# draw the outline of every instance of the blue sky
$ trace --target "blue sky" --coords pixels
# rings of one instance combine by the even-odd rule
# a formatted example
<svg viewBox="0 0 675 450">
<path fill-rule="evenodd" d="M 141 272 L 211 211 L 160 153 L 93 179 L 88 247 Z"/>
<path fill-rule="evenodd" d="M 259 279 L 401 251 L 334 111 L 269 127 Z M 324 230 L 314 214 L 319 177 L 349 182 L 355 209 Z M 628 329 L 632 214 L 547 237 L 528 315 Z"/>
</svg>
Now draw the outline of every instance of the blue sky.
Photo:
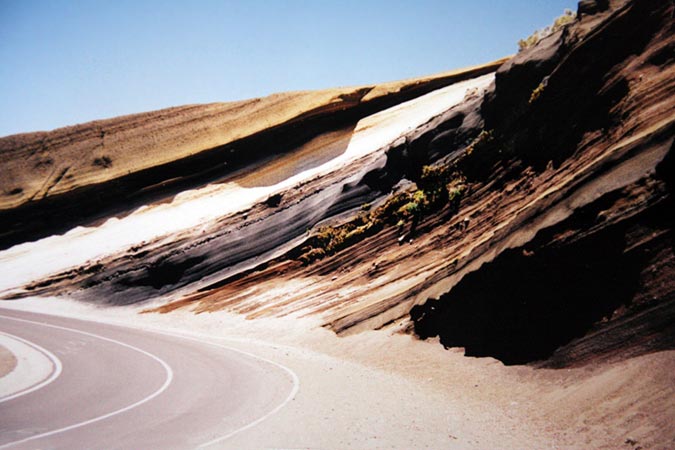
<svg viewBox="0 0 675 450">
<path fill-rule="evenodd" d="M 108 1 L 0 0 L 0 136 L 27 131 L 45 130 L 85 121 L 185 104 L 235 100 L 266 95 L 275 92 L 373 83 L 429 74 L 493 60 L 517 51 L 517 40 L 551 23 L 565 8 L 576 9 L 576 0 L 517 0 L 315 1 L 171 1 L 115 0 Z"/>
</svg>

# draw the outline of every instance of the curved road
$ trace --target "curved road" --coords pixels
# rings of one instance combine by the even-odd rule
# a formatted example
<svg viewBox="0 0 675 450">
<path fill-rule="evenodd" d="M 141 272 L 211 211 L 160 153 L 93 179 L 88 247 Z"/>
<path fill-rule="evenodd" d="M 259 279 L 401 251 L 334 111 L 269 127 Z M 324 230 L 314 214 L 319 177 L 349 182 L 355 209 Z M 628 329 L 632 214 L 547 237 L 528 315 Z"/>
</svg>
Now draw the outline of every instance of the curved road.
<svg viewBox="0 0 675 450">
<path fill-rule="evenodd" d="M 52 448 L 83 449 L 116 449 L 145 448 L 180 449 L 205 447 L 220 448 L 227 446 L 227 438 L 252 427 L 280 409 L 294 396 L 298 386 L 297 378 L 292 371 L 273 362 L 224 346 L 190 338 L 92 322 L 0 308 L 0 330 L 47 350 L 58 359 L 61 372 L 40 388 L 6 400 L 0 399 L 0 448 L 23 449 Z"/>
</svg>

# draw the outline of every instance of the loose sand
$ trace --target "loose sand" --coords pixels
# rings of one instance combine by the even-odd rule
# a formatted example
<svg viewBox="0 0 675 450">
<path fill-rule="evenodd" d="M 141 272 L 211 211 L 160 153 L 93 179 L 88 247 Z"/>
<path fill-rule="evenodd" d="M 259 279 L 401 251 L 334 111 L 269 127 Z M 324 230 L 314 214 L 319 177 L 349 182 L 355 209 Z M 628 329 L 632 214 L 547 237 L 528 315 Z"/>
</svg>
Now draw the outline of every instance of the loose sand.
<svg viewBox="0 0 675 450">
<path fill-rule="evenodd" d="M 59 377 L 61 366 L 57 356 L 47 353 L 40 347 L 19 337 L 7 334 L 0 330 L 0 401 L 6 401 L 11 397 L 19 396 L 38 389 Z"/>
<path fill-rule="evenodd" d="M 139 307 L 102 308 L 60 299 L 29 299 L 2 303 L 3 307 L 31 310 L 203 337 L 254 353 L 288 366 L 300 377 L 300 390 L 294 400 L 268 420 L 228 441 L 231 448 L 637 448 L 672 448 L 675 444 L 675 382 L 675 351 L 657 353 L 617 363 L 562 370 L 535 369 L 530 367 L 506 367 L 496 360 L 467 358 L 458 350 L 445 350 L 437 343 L 419 341 L 409 336 L 380 331 L 372 331 L 341 338 L 320 327 L 311 319 L 284 318 L 250 320 L 225 312 L 196 315 L 182 311 L 166 314 L 139 314 Z"/>
<path fill-rule="evenodd" d="M 0 345 L 0 379 L 9 373 L 16 367 L 17 361 L 16 357 L 5 347 Z"/>
</svg>

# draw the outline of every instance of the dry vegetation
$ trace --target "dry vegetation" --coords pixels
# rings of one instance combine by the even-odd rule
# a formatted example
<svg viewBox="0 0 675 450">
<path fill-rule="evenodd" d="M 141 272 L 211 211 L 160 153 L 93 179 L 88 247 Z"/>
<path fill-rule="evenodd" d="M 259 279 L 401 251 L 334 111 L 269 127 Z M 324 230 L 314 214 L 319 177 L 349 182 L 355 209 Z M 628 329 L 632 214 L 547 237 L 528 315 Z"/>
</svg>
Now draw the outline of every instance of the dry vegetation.
<svg viewBox="0 0 675 450">
<path fill-rule="evenodd" d="M 518 45 L 520 51 L 533 47 L 541 40 L 559 31 L 576 19 L 576 13 L 568 9 L 566 9 L 563 15 L 560 16 L 554 20 L 553 24 L 539 30 L 537 30 L 527 38 L 519 40 Z"/>
<path fill-rule="evenodd" d="M 306 245 L 300 249 L 300 255 L 296 258 L 306 265 L 344 249 L 381 230 L 387 226 L 397 226 L 400 236 L 399 243 L 414 233 L 418 223 L 423 216 L 437 211 L 449 204 L 456 210 L 460 200 L 466 189 L 466 178 L 453 166 L 449 165 L 423 166 L 416 188 L 393 193 L 379 206 L 371 210 L 371 205 L 367 204 L 362 205 L 361 210 L 357 216 L 343 224 L 321 227 L 306 240 Z"/>
</svg>

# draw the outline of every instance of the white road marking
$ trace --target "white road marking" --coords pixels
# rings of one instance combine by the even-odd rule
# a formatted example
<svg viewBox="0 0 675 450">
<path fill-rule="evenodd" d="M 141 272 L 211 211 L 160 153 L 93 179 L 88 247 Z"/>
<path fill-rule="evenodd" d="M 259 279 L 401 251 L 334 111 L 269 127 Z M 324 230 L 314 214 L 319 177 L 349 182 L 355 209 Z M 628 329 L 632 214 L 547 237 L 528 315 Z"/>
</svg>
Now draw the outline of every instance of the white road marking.
<svg viewBox="0 0 675 450">
<path fill-rule="evenodd" d="M 52 353 L 44 348 L 32 342 L 12 334 L 4 332 L 0 332 L 3 335 L 16 340 L 24 344 L 33 348 L 44 355 L 52 363 L 53 369 L 48 377 L 32 386 L 30 386 L 10 395 L 0 398 L 0 403 L 5 402 L 30 393 L 40 389 L 46 386 L 55 380 L 62 373 L 62 364 L 58 357 L 57 357 Z"/>
<path fill-rule="evenodd" d="M 207 340 L 207 335 L 201 338 L 155 329 L 150 330 L 144 329 L 134 328 L 122 323 L 109 322 L 94 319 L 86 321 L 112 325 L 123 328 L 150 333 L 154 333 L 202 343 L 221 348 L 261 361 L 281 369 L 289 375 L 292 381 L 293 386 L 287 397 L 278 405 L 270 411 L 250 423 L 205 443 L 200 445 L 198 448 L 205 448 L 222 442 L 261 423 L 278 412 L 290 402 L 292 401 L 299 391 L 300 381 L 296 373 L 291 369 L 281 364 L 266 358 L 232 347 Z M 64 328 L 54 325 L 44 324 L 39 322 L 33 322 L 43 325 L 58 328 Z M 24 319 L 12 318 L 12 319 L 21 321 L 32 322 Z M 0 446 L 1 449 L 12 444 L 7 444 L 4 446 Z M 269 345 L 263 342 L 258 343 L 262 345 Z M 23 441 L 18 441 L 14 443 L 25 442 Z"/>
<path fill-rule="evenodd" d="M 273 409 L 252 422 L 228 433 L 198 446 L 197 448 L 205 448 L 221 442 L 234 436 L 259 424 L 275 414 L 288 404 L 298 394 L 300 382 L 299 378 L 295 372 L 286 366 L 268 359 L 245 351 L 207 340 L 165 331 L 153 330 L 156 333 L 202 343 L 229 350 L 266 363 L 281 369 L 287 373 L 292 379 L 293 386 L 287 397 L 278 405 Z"/>
<path fill-rule="evenodd" d="M 120 345 L 138 352 L 147 356 L 155 360 L 161 364 L 166 372 L 167 377 L 164 383 L 158 390 L 146 397 L 132 404 L 125 407 L 106 414 L 58 429 L 35 435 L 19 440 L 1 445 L 0 449 L 9 447 L 18 444 L 50 436 L 78 428 L 103 420 L 128 411 L 152 400 L 166 390 L 173 380 L 173 372 L 168 364 L 158 357 L 146 351 L 120 341 L 79 330 L 71 328 L 7 316 L 0 315 L 0 318 L 38 325 L 72 332 L 88 336 Z"/>
</svg>

